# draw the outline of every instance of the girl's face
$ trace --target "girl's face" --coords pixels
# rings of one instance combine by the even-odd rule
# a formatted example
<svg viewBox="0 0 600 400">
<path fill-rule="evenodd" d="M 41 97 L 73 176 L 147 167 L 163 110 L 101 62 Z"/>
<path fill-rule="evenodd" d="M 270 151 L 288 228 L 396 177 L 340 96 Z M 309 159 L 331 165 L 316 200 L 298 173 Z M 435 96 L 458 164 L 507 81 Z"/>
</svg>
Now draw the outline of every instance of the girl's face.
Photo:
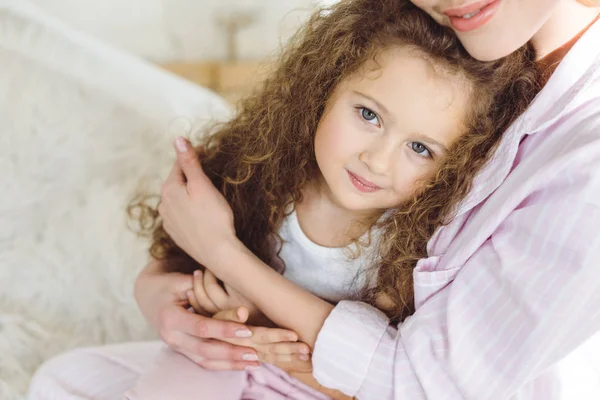
<svg viewBox="0 0 600 400">
<path fill-rule="evenodd" d="M 561 18 L 554 15 L 558 9 L 559 4 L 568 2 L 575 3 L 575 0 L 410 0 L 416 5 L 425 11 L 440 24 L 452 28 L 466 49 L 474 58 L 484 61 L 495 60 L 508 55 L 522 46 L 534 37 L 551 18 Z"/>
<path fill-rule="evenodd" d="M 323 187 L 333 202 L 344 209 L 363 215 L 377 212 L 397 206 L 414 195 L 421 181 L 434 174 L 448 150 L 464 131 L 464 125 L 469 99 L 470 85 L 464 78 L 446 73 L 438 73 L 431 63 L 416 51 L 403 47 L 384 52 L 374 61 L 367 63 L 361 72 L 341 82 L 329 100 L 317 128 L 315 139 L 315 149 L 316 159 L 325 183 Z"/>
</svg>

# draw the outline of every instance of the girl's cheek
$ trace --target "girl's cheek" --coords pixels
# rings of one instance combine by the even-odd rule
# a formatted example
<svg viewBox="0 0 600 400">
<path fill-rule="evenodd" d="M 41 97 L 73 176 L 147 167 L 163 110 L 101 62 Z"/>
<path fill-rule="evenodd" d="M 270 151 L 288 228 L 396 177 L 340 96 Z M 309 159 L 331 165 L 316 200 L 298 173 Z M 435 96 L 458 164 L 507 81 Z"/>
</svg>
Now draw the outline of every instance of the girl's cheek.
<svg viewBox="0 0 600 400">
<path fill-rule="evenodd" d="M 401 158 L 394 167 L 393 186 L 395 193 L 398 197 L 399 202 L 404 202 L 411 196 L 412 196 L 419 190 L 419 186 L 423 184 L 422 180 L 425 175 L 421 169 L 416 167 L 405 158 Z"/>
</svg>

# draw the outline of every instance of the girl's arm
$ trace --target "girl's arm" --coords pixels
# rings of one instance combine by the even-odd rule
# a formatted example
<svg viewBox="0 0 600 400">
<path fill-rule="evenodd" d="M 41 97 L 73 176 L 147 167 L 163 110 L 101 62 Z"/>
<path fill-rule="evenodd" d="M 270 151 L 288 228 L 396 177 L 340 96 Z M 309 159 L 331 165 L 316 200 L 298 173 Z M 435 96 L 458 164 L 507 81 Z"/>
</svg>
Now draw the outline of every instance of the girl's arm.
<svg viewBox="0 0 600 400">
<path fill-rule="evenodd" d="M 231 245 L 220 247 L 221 253 L 211 257 L 212 263 L 208 266 L 215 275 L 228 284 L 254 304 L 272 321 L 279 326 L 297 332 L 300 341 L 307 343 L 310 347 L 314 349 L 316 338 L 324 323 L 334 307 L 326 301 L 301 288 L 285 278 L 260 260 L 240 242 L 231 242 Z"/>
<path fill-rule="evenodd" d="M 271 359 L 271 362 L 305 384 L 335 400 L 351 400 L 352 398 L 338 391 L 327 388 L 316 381 L 312 374 L 312 365 L 310 361 L 300 361 L 296 356 L 301 354 L 301 348 L 307 345 L 296 341 L 296 343 L 284 343 L 281 349 L 281 355 L 289 354 L 293 357 L 290 362 L 277 362 Z M 210 309 L 211 305 L 219 307 L 221 301 L 226 301 L 225 308 L 230 309 L 236 306 L 238 300 L 232 299 L 230 294 L 232 290 L 226 282 L 227 291 L 219 285 L 209 269 L 206 269 L 203 274 L 200 270 L 195 275 L 194 290 L 191 294 L 190 303 L 197 309 Z M 261 355 L 264 347 L 264 352 L 269 352 L 273 354 L 278 354 L 278 346 L 271 344 L 263 346 L 255 346 L 248 341 L 251 339 L 239 339 L 232 341 L 226 340 L 233 344 L 243 345 L 255 348 Z M 231 320 L 230 311 L 225 311 L 219 310 L 220 312 L 212 318 L 222 319 L 223 318 Z M 293 302 L 289 311 L 294 316 Z M 199 299 L 203 299 L 204 306 L 201 307 Z M 244 298 L 244 304 L 248 302 Z M 302 369 L 303 365 L 305 368 L 304 372 Z M 264 293 L 261 297 L 265 297 Z"/>
<path fill-rule="evenodd" d="M 180 137 L 175 142 L 178 158 L 161 190 L 161 200 L 158 209 L 163 221 L 163 227 L 177 245 L 202 265 L 206 266 L 219 278 L 230 285 L 243 296 L 258 307 L 268 318 L 280 327 L 292 327 L 302 341 L 313 347 L 318 333 L 325 320 L 333 308 L 329 303 L 298 287 L 273 270 L 259 259 L 240 242 L 235 233 L 233 212 L 226 200 L 204 173 L 197 155 L 187 140 Z"/>
</svg>

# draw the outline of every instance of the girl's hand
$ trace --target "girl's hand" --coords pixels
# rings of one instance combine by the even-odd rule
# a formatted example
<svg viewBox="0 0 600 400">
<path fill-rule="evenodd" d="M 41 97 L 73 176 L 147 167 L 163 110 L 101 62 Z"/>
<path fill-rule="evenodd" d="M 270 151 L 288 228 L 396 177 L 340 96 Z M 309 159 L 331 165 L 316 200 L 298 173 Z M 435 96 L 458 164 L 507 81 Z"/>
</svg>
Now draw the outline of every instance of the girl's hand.
<svg viewBox="0 0 600 400">
<path fill-rule="evenodd" d="M 259 361 L 274 364 L 280 368 L 290 372 L 312 372 L 312 365 L 309 354 L 310 350 L 309 346 L 299 342 L 296 334 L 290 331 L 276 328 L 255 306 L 225 284 L 225 289 L 219 284 L 216 277 L 208 270 L 203 271 L 197 270 L 194 274 L 194 289 L 186 291 L 189 303 L 196 311 L 212 313 L 214 319 L 229 321 L 241 321 L 239 314 L 248 315 L 242 320 L 257 326 L 248 326 L 253 333 L 251 338 L 236 339 L 226 338 L 221 340 L 231 344 L 254 348 L 257 352 Z"/>
<path fill-rule="evenodd" d="M 211 315 L 227 310 L 234 309 L 243 306 L 249 311 L 249 317 L 247 322 L 258 326 L 273 327 L 273 325 L 256 306 L 242 296 L 226 283 L 222 287 L 213 273 L 209 270 L 196 270 L 194 273 L 194 289 L 187 292 L 187 298 L 190 304 L 197 313 L 207 312 Z"/>
<path fill-rule="evenodd" d="M 162 186 L 161 201 L 158 210 L 163 222 L 163 227 L 177 245 L 201 264 L 211 266 L 213 262 L 231 249 L 231 244 L 239 245 L 235 232 L 233 214 L 229 205 L 226 200 L 203 172 L 198 156 L 186 139 L 180 137 L 176 139 L 177 160 L 169 176 Z"/>
</svg>

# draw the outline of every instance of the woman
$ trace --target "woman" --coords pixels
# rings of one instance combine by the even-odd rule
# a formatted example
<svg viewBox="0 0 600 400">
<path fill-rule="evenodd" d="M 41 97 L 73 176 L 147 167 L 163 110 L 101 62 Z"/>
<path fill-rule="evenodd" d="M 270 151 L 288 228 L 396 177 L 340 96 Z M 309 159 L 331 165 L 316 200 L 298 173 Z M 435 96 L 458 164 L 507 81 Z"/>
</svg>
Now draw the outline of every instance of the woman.
<svg viewBox="0 0 600 400">
<path fill-rule="evenodd" d="M 542 399 L 599 398 L 596 357 L 600 354 L 595 345 L 600 329 L 600 293 L 596 265 L 600 250 L 597 228 L 600 224 L 600 84 L 600 23 L 594 23 L 600 11 L 597 5 L 569 0 L 522 1 L 496 0 L 458 6 L 442 0 L 413 1 L 443 25 L 451 26 L 472 56 L 485 61 L 502 57 L 531 40 L 547 85 L 524 115 L 507 131 L 494 158 L 480 176 L 452 222 L 438 231 L 429 244 L 429 257 L 420 261 L 415 271 L 415 314 L 396 328 L 388 327 L 388 320 L 373 308 L 357 302 L 342 302 L 330 311 L 315 300 L 310 304 L 323 310 L 323 320 L 302 325 L 286 320 L 283 325 L 309 341 L 318 334 L 313 359 L 314 375 L 321 384 L 362 399 L 405 398 L 537 398 Z M 205 206 L 200 210 L 191 198 L 183 196 L 179 207 L 163 210 L 165 220 L 188 222 L 171 225 L 170 233 L 183 248 L 203 261 L 203 249 L 225 246 L 230 261 L 253 263 L 237 245 L 230 246 L 231 230 L 202 232 L 208 217 L 227 213 L 220 203 L 206 209 L 214 190 L 198 185 Z M 198 174 L 198 168 L 183 166 L 188 179 Z"/>
<path fill-rule="evenodd" d="M 294 331 L 313 348 L 314 376 L 322 385 L 362 399 L 509 399 L 599 399 L 595 343 L 600 326 L 600 293 L 596 268 L 600 245 L 596 231 L 600 223 L 600 137 L 600 23 L 593 24 L 600 11 L 599 5 L 568 0 L 503 0 L 459 3 L 441 0 L 413 0 L 440 23 L 453 29 L 472 56 L 483 61 L 503 57 L 531 40 L 547 84 L 526 113 L 506 132 L 495 156 L 479 176 L 471 193 L 458 209 L 453 222 L 437 231 L 428 248 L 429 257 L 420 261 L 414 273 L 415 314 L 395 327 L 379 310 L 358 302 L 341 302 L 334 308 L 292 287 L 280 294 L 302 296 L 297 306 L 322 312 L 320 318 L 299 322 L 268 310 L 262 310 L 275 322 Z M 158 263 L 151 263 L 137 281 L 136 296 L 143 312 L 166 341 L 208 369 L 240 369 L 252 364 L 257 351 L 204 338 L 231 338 L 252 335 L 252 340 L 264 340 L 264 336 L 241 325 L 246 315 L 232 313 L 234 322 L 222 322 L 185 312 L 181 306 L 192 277 L 164 273 Z M 228 209 L 204 178 L 190 151 L 179 153 L 179 162 L 187 178 L 187 186 L 166 192 L 173 207 L 162 210 L 163 218 L 170 222 L 168 232 L 183 249 L 207 266 L 219 262 L 205 258 L 206 249 L 227 251 L 228 260 L 261 267 L 237 242 L 228 224 L 206 224 L 216 218 L 229 219 Z M 187 189 L 194 186 L 203 196 L 190 197 Z M 283 337 L 270 337 L 266 341 L 283 341 Z"/>
</svg>

